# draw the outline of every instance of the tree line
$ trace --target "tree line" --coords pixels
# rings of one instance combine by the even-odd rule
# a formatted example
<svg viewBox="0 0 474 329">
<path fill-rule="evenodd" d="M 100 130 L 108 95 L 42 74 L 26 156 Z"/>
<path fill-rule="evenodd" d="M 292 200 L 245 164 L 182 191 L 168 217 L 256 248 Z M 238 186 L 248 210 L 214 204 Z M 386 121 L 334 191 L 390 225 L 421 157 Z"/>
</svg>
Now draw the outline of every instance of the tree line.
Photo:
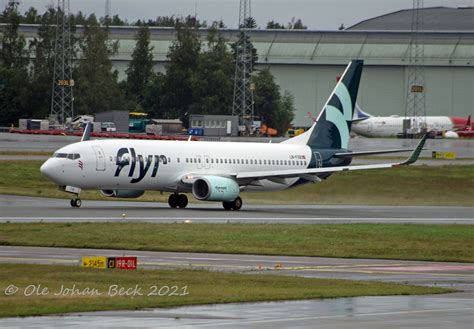
<svg viewBox="0 0 474 329">
<path fill-rule="evenodd" d="M 219 32 L 223 22 L 214 22 L 208 29 L 206 42 L 201 42 L 197 34 L 197 28 L 205 25 L 190 18 L 165 20 L 161 24 L 171 24 L 176 31 L 176 39 L 172 44 L 167 55 L 164 73 L 154 71 L 153 48 L 150 42 L 149 22 L 142 22 L 135 36 L 136 42 L 126 73 L 126 79 L 119 81 L 118 71 L 113 68 L 111 58 L 118 53 L 119 43 L 110 41 L 108 37 L 107 19 L 98 19 L 93 15 L 85 16 L 80 13 L 71 16 L 71 28 L 74 32 L 76 25 L 83 25 L 82 34 L 73 33 L 72 44 L 74 91 L 74 114 L 92 114 L 105 111 L 124 110 L 148 113 L 152 118 L 180 118 L 187 126 L 189 114 L 232 114 L 233 81 L 235 66 L 235 51 L 241 38 L 229 48 L 228 43 Z M 17 123 L 19 118 L 45 118 L 49 116 L 52 87 L 57 9 L 51 7 L 40 16 L 33 7 L 22 16 L 18 11 L 18 4 L 10 1 L 0 15 L 0 22 L 4 24 L 1 37 L 0 62 L 0 125 L 6 126 Z M 269 69 L 265 68 L 252 73 L 251 78 L 256 87 L 254 92 L 255 114 L 268 125 L 284 133 L 293 119 L 295 109 L 292 95 L 286 91 L 282 93 Z M 18 30 L 21 23 L 38 24 L 37 34 L 29 44 Z M 111 26 L 119 16 L 110 18 Z M 254 61 L 258 56 L 254 47 Z M 256 25 L 253 19 L 248 24 Z"/>
</svg>

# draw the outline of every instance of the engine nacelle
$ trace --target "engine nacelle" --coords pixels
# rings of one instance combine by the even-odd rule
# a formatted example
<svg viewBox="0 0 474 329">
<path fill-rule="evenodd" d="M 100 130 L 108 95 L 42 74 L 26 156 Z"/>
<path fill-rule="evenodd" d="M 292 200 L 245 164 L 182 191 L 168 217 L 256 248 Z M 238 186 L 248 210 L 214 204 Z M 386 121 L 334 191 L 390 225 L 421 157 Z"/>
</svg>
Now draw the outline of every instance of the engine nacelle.
<svg viewBox="0 0 474 329">
<path fill-rule="evenodd" d="M 232 201 L 236 199 L 239 195 L 240 191 L 239 185 L 233 180 L 229 178 L 217 176 L 206 176 L 197 179 L 193 184 L 192 188 L 192 192 L 195 198 L 199 200 L 214 201 Z"/>
<path fill-rule="evenodd" d="M 100 190 L 101 194 L 107 197 L 122 198 L 137 198 L 143 195 L 145 191 L 143 190 Z"/>
</svg>

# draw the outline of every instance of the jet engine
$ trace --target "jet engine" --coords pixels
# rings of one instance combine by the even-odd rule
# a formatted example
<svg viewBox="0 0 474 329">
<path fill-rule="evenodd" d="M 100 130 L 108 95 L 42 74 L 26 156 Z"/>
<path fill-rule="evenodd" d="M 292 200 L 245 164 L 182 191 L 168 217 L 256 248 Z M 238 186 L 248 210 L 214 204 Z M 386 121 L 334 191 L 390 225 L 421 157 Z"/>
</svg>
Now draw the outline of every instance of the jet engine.
<svg viewBox="0 0 474 329">
<path fill-rule="evenodd" d="M 233 179 L 224 177 L 216 176 L 205 176 L 197 179 L 193 184 L 192 192 L 195 198 L 199 200 L 212 201 L 233 201 L 239 196 L 240 190 L 239 186 Z"/>
<path fill-rule="evenodd" d="M 107 197 L 122 198 L 137 198 L 143 195 L 145 191 L 143 190 L 100 190 L 101 194 Z"/>
</svg>

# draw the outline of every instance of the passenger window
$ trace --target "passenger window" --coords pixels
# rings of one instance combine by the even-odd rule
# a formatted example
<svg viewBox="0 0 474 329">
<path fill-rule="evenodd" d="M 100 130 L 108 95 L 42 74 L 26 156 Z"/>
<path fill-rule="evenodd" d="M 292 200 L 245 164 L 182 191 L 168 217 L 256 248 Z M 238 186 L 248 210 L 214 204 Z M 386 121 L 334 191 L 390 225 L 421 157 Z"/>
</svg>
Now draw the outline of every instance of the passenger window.
<svg viewBox="0 0 474 329">
<path fill-rule="evenodd" d="M 265 158 L 263 161 L 264 165 L 268 164 L 267 163 L 267 160 Z"/>
<path fill-rule="evenodd" d="M 168 157 L 168 163 L 171 163 L 171 159 L 172 158 Z"/>
<path fill-rule="evenodd" d="M 249 164 L 249 160 L 247 158 L 245 161 L 246 164 Z"/>
<path fill-rule="evenodd" d="M 240 164 L 240 159 L 237 159 L 237 164 Z"/>
<path fill-rule="evenodd" d="M 177 160 L 177 163 L 180 163 L 180 158 L 178 156 Z"/>
<path fill-rule="evenodd" d="M 212 157 L 211 159 L 211 163 L 214 163 L 214 159 Z"/>
<path fill-rule="evenodd" d="M 262 164 L 262 160 L 260 158 L 259 163 L 261 166 Z"/>
</svg>

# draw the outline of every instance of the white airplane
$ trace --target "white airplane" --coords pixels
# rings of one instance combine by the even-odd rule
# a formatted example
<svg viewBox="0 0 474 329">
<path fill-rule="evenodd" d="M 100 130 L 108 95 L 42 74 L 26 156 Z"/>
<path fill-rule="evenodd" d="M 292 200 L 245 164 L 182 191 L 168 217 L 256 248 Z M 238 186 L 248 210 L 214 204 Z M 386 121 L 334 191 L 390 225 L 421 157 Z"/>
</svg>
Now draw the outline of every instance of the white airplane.
<svg viewBox="0 0 474 329">
<path fill-rule="evenodd" d="M 81 207 L 79 196 L 82 189 L 97 189 L 107 197 L 132 198 L 140 197 L 146 190 L 170 192 L 168 203 L 171 208 L 185 208 L 189 202 L 185 193 L 191 193 L 197 200 L 222 202 L 225 210 L 239 210 L 242 205 L 241 191 L 264 191 L 281 190 L 310 182 L 321 182 L 335 172 L 396 167 L 410 164 L 416 161 L 423 147 L 426 137 L 422 138 L 413 153 L 405 162 L 396 163 L 349 166 L 353 156 L 408 151 L 402 150 L 351 152 L 347 150 L 352 119 L 363 65 L 363 61 L 355 60 L 349 63 L 314 125 L 306 133 L 277 144 L 225 142 L 175 141 L 123 140 L 88 140 L 90 125 L 86 127 L 81 141 L 59 149 L 41 166 L 41 173 L 59 185 L 59 189 L 76 195 L 71 201 L 71 207 Z"/>
<path fill-rule="evenodd" d="M 352 131 L 362 136 L 383 138 L 388 137 L 396 137 L 403 132 L 403 124 L 405 119 L 409 119 L 412 126 L 415 124 L 415 118 L 396 115 L 388 116 L 374 116 L 362 111 L 356 104 L 356 107 L 353 118 Z M 437 116 L 426 116 L 425 121 L 428 131 L 446 132 L 446 138 L 456 138 L 456 135 L 455 131 L 463 127 L 466 123 L 466 119 L 459 117 Z"/>
</svg>

